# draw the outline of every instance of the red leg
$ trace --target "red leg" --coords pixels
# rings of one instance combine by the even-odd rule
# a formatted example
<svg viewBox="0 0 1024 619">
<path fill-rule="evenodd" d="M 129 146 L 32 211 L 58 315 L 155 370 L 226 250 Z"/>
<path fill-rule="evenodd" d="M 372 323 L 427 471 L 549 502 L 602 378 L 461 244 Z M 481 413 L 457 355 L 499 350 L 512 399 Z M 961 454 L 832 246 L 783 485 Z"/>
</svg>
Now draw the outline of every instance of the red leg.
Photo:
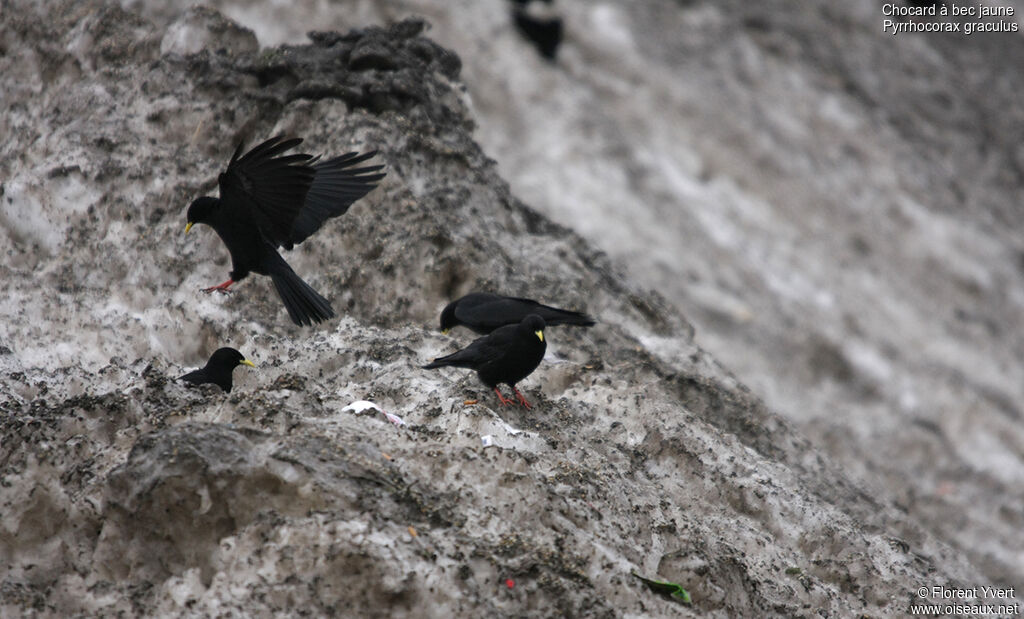
<svg viewBox="0 0 1024 619">
<path fill-rule="evenodd" d="M 501 405 L 505 406 L 516 403 L 513 400 L 507 399 L 501 394 L 500 390 L 495 386 L 494 390 L 498 397 Z"/>
<path fill-rule="evenodd" d="M 530 409 L 533 407 L 530 404 L 522 394 L 513 386 L 512 388 L 518 400 L 525 408 Z"/>
<path fill-rule="evenodd" d="M 210 293 L 214 291 L 222 292 L 227 293 L 231 292 L 228 287 L 235 283 L 233 279 L 230 279 L 216 286 L 211 287 L 202 289 L 203 292 Z"/>
</svg>

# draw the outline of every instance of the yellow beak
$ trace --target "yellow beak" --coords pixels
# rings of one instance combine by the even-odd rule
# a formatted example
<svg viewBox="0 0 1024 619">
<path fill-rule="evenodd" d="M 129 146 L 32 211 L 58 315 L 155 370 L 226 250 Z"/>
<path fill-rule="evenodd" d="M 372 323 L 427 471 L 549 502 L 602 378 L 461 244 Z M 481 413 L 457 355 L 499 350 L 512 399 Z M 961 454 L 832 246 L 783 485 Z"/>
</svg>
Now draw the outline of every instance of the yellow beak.
<svg viewBox="0 0 1024 619">
<path fill-rule="evenodd" d="M 450 329 L 449 329 L 445 328 L 447 329 L 442 329 L 441 332 L 443 335 L 447 335 L 450 331 Z"/>
<path fill-rule="evenodd" d="M 192 222 L 188 222 L 185 229 L 185 233 L 187 234 L 193 225 L 193 223 Z"/>
<path fill-rule="evenodd" d="M 543 342 L 544 340 L 543 331 L 539 330 L 537 331 L 535 331 L 536 336 L 540 339 L 539 340 Z"/>
<path fill-rule="evenodd" d="M 255 368 L 256 366 L 253 362 L 247 359 L 243 359 L 240 363 L 240 364 L 249 366 Z"/>
</svg>

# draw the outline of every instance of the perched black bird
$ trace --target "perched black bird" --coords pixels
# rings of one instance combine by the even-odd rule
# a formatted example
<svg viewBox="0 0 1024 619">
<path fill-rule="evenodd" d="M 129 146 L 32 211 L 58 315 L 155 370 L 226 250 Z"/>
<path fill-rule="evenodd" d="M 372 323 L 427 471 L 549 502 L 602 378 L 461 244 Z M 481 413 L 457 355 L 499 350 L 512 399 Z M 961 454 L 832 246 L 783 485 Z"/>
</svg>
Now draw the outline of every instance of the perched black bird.
<svg viewBox="0 0 1024 619">
<path fill-rule="evenodd" d="M 384 166 L 353 167 L 374 156 L 376 152 L 360 154 L 353 152 L 325 161 L 308 154 L 281 154 L 301 144 L 302 139 L 277 136 L 262 143 L 240 157 L 242 145 L 238 146 L 225 171 L 218 176 L 220 198 L 204 196 L 193 201 L 188 208 L 186 234 L 196 222 L 207 224 L 215 230 L 229 250 L 232 261 L 230 280 L 204 291 L 227 291 L 230 285 L 243 279 L 251 272 L 270 276 L 293 322 L 300 325 L 307 325 L 334 317 L 334 312 L 329 303 L 297 275 L 278 253 L 277 248 L 291 249 L 318 230 L 326 220 L 344 214 L 354 202 L 369 192 L 385 174 L 377 172 Z"/>
<path fill-rule="evenodd" d="M 443 333 L 459 325 L 463 325 L 478 333 L 487 334 L 502 326 L 518 324 L 525 317 L 531 314 L 539 315 L 548 326 L 563 325 L 593 326 L 595 322 L 593 318 L 583 313 L 546 306 L 530 299 L 502 296 L 489 293 L 470 293 L 448 304 L 442 311 L 440 318 L 440 327 Z"/>
<path fill-rule="evenodd" d="M 210 383 L 216 384 L 224 391 L 230 393 L 232 386 L 232 370 L 240 364 L 255 367 L 255 365 L 234 348 L 224 347 L 214 352 L 204 367 L 193 371 L 178 378 L 195 385 Z"/>
<path fill-rule="evenodd" d="M 498 388 L 499 384 L 504 383 L 510 386 L 520 402 L 527 408 L 532 407 L 514 385 L 535 370 L 543 359 L 546 348 L 543 331 L 545 327 L 545 320 L 536 314 L 530 314 L 517 324 L 504 326 L 496 329 L 488 335 L 478 338 L 467 347 L 452 354 L 438 358 L 423 367 L 429 369 L 451 366 L 475 370 L 481 381 L 496 392 L 502 405 L 514 404 L 512 400 L 504 398 Z"/>
</svg>

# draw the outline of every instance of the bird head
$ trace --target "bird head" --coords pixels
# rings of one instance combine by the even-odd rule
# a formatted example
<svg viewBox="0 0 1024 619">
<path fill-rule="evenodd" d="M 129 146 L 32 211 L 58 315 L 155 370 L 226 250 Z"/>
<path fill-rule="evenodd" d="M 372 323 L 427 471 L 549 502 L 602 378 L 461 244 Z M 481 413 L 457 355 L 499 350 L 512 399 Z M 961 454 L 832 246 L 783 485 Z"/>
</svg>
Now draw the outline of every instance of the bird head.
<svg viewBox="0 0 1024 619">
<path fill-rule="evenodd" d="M 546 324 L 543 318 L 536 314 L 530 314 L 524 318 L 520 324 L 520 329 L 530 332 L 535 336 L 543 343 L 544 341 L 544 336 L 543 332 Z"/>
<path fill-rule="evenodd" d="M 233 368 L 239 365 L 246 365 L 255 368 L 255 364 L 246 358 L 238 350 L 228 347 L 217 349 L 210 358 L 211 363 L 222 365 Z"/>
<path fill-rule="evenodd" d="M 456 302 L 453 301 L 446 306 L 443 310 L 440 317 L 440 329 L 443 334 L 447 334 L 452 328 L 456 327 L 459 323 L 455 315 L 455 308 Z"/>
<path fill-rule="evenodd" d="M 190 205 L 187 212 L 187 223 L 185 231 L 187 233 L 194 224 L 208 221 L 209 216 L 220 200 L 208 196 L 204 196 L 194 200 Z"/>
</svg>

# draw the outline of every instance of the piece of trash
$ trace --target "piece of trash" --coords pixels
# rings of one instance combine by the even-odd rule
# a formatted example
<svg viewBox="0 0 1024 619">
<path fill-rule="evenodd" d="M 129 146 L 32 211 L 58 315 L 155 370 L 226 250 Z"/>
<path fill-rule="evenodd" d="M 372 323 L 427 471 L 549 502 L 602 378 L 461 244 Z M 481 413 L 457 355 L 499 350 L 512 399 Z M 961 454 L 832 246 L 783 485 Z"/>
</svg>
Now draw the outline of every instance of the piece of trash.
<svg viewBox="0 0 1024 619">
<path fill-rule="evenodd" d="M 397 426 L 404 426 L 406 423 L 402 418 L 396 415 L 389 413 L 385 411 L 381 410 L 381 411 L 390 422 Z"/>
<path fill-rule="evenodd" d="M 515 585 L 515 581 L 510 578 L 505 580 L 505 584 L 507 588 L 512 589 Z"/>
<path fill-rule="evenodd" d="M 372 402 L 364 400 L 360 400 L 351 403 L 342 409 L 342 412 L 352 412 L 357 414 L 369 409 L 382 410 L 379 406 Z"/>
<path fill-rule="evenodd" d="M 410 525 L 409 527 L 408 525 L 408 531 L 410 535 L 414 538 L 418 537 L 418 533 L 414 527 Z"/>
<path fill-rule="evenodd" d="M 504 428 L 509 434 L 514 436 L 522 433 L 522 430 L 517 429 L 511 426 L 505 422 L 501 422 Z"/>
<path fill-rule="evenodd" d="M 643 577 L 635 572 L 631 572 L 631 574 L 645 583 L 650 590 L 661 595 L 674 598 L 685 604 L 691 604 L 691 599 L 689 594 L 681 585 L 667 581 L 654 580 Z"/>
<path fill-rule="evenodd" d="M 493 445 L 493 435 L 481 435 L 482 447 L 488 447 Z"/>
<path fill-rule="evenodd" d="M 396 415 L 387 412 L 371 401 L 361 400 L 353 402 L 342 409 L 342 412 L 351 412 L 358 414 L 370 409 L 379 411 L 392 423 L 397 426 L 407 425 L 402 418 Z"/>
<path fill-rule="evenodd" d="M 381 453 L 382 457 L 383 457 L 387 460 L 392 460 L 392 458 L 388 453 L 382 452 Z"/>
<path fill-rule="evenodd" d="M 464 401 L 464 405 L 468 406 L 477 404 L 479 400 L 472 399 L 470 400 L 466 400 Z"/>
</svg>

